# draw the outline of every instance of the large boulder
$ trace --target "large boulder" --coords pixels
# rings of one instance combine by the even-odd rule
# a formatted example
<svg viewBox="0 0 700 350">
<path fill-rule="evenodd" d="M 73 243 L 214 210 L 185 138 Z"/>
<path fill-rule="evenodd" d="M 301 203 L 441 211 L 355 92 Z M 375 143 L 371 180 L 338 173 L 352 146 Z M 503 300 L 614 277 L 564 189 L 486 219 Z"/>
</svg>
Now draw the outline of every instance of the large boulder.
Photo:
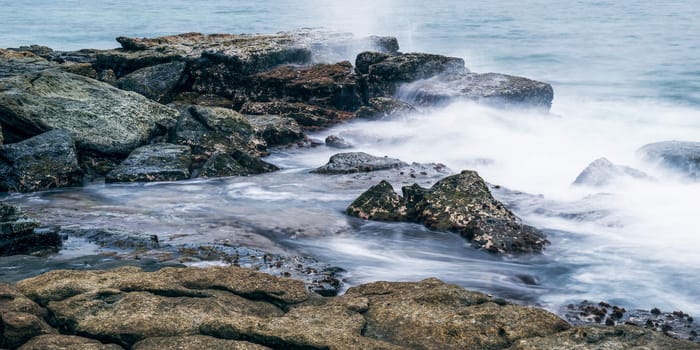
<svg viewBox="0 0 700 350">
<path fill-rule="evenodd" d="M 136 149 L 118 166 L 106 175 L 105 182 L 109 183 L 120 182 L 142 182 L 165 181 L 174 181 L 188 179 L 190 176 L 191 156 L 190 147 L 186 146 L 169 144 L 154 144 L 140 147 Z"/>
<path fill-rule="evenodd" d="M 416 282 L 375 282 L 351 288 L 347 291 L 347 296 L 368 298 L 368 309 L 363 314 L 367 323 L 363 333 L 365 337 L 379 339 L 414 349 L 503 349 L 519 339 L 555 334 L 570 327 L 564 320 L 544 310 L 502 303 L 494 303 L 492 299 L 481 293 L 467 291 L 455 285 L 447 284 L 435 278 Z"/>
<path fill-rule="evenodd" d="M 104 83 L 78 75 L 50 69 L 39 72 L 14 76 L 0 81 L 0 118 L 6 138 L 5 142 L 15 142 L 54 129 L 65 129 L 71 132 L 78 148 L 106 155 L 116 155 L 125 156 L 133 149 L 148 142 L 154 135 L 165 132 L 163 125 L 175 123 L 177 115 L 176 111 L 135 93 L 121 90 Z"/>
<path fill-rule="evenodd" d="M 326 164 L 312 171 L 313 173 L 326 174 L 344 174 L 362 172 L 368 172 L 372 171 L 401 168 L 408 165 L 398 159 L 386 157 L 378 157 L 362 152 L 348 152 L 333 155 Z"/>
<path fill-rule="evenodd" d="M 463 73 L 467 72 L 464 59 L 424 53 L 410 53 L 394 55 L 386 55 L 369 52 L 362 52 L 356 59 L 356 65 L 361 75 L 366 73 L 369 97 L 386 96 L 393 96 L 401 84 L 432 77 L 440 74 Z"/>
<path fill-rule="evenodd" d="M 41 71 L 50 68 L 55 67 L 55 64 L 31 52 L 25 51 L 8 50 L 0 48 L 0 79 L 12 76 L 17 75 Z"/>
<path fill-rule="evenodd" d="M 352 118 L 354 114 L 350 112 L 310 105 L 305 103 L 291 102 L 274 101 L 272 102 L 247 102 L 241 107 L 240 112 L 244 114 L 253 115 L 277 115 L 290 118 L 294 120 L 303 128 L 307 130 L 314 130 L 331 126 L 341 122 Z"/>
<path fill-rule="evenodd" d="M 367 219 L 412 221 L 421 223 L 431 229 L 457 232 L 471 242 L 474 247 L 496 253 L 526 253 L 541 252 L 549 242 L 539 230 L 521 223 L 519 218 L 493 197 L 483 179 L 475 171 L 463 171 L 459 174 L 453 175 L 436 182 L 430 189 L 423 188 L 416 184 L 402 188 L 403 198 L 389 194 L 391 186 L 387 183 L 382 183 L 371 188 L 350 204 L 346 211 L 350 215 Z"/>
<path fill-rule="evenodd" d="M 265 142 L 257 137 L 255 130 L 247 118 L 239 113 L 227 108 L 196 106 L 184 106 L 173 135 L 169 138 L 174 143 L 191 147 L 194 162 L 200 164 L 204 162 L 215 153 L 222 153 L 231 154 L 235 151 L 242 151 L 255 156 L 263 155 L 265 148 Z"/>
<path fill-rule="evenodd" d="M 121 89 L 136 92 L 160 103 L 169 103 L 182 85 L 187 77 L 185 71 L 187 64 L 184 62 L 177 61 L 144 68 L 137 70 L 123 77 L 116 82 L 116 86 Z"/>
<path fill-rule="evenodd" d="M 505 107 L 515 106 L 550 109 L 553 98 L 553 87 L 549 84 L 522 77 L 496 73 L 489 73 L 481 74 L 470 73 L 466 74 L 445 74 L 403 85 L 397 94 L 408 102 L 418 105 L 439 105 L 458 99 L 469 100 L 483 103 L 494 106 Z"/>
<path fill-rule="evenodd" d="M 58 228 L 40 228 L 41 224 L 37 221 L 26 217 L 19 207 L 0 202 L 0 256 L 9 255 L 43 253 L 56 251 L 62 244 L 62 239 L 58 232 Z"/>
<path fill-rule="evenodd" d="M 0 145 L 0 192 L 11 191 L 27 192 L 59 187 L 74 186 L 82 183 L 83 173 L 79 166 L 73 139 L 70 132 L 66 130 L 53 130 L 17 143 L 12 144 Z"/>
<path fill-rule="evenodd" d="M 700 142 L 670 141 L 665 141 L 646 145 L 639 149 L 639 153 L 646 159 L 666 167 L 680 172 L 692 179 L 700 179 Z"/>
<path fill-rule="evenodd" d="M 646 173 L 627 166 L 617 165 L 604 158 L 599 158 L 588 165 L 577 177 L 573 183 L 575 185 L 600 186 L 608 185 L 614 181 L 621 178 L 642 179 L 651 179 Z"/>
</svg>

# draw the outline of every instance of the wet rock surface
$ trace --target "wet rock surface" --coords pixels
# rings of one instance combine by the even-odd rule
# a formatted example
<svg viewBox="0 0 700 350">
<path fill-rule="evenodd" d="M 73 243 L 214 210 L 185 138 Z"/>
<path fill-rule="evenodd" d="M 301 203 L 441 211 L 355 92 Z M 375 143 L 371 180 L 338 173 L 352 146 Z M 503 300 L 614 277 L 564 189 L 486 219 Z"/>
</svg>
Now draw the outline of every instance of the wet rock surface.
<svg viewBox="0 0 700 350">
<path fill-rule="evenodd" d="M 395 158 L 383 157 L 374 156 L 363 152 L 350 152 L 346 153 L 341 153 L 331 156 L 327 164 L 312 171 L 312 172 L 322 174 L 344 174 L 362 172 L 369 172 L 373 171 L 400 168 L 406 166 L 407 164 Z"/>
<path fill-rule="evenodd" d="M 54 227 L 41 227 L 41 223 L 25 216 L 19 207 L 0 202 L 0 256 L 20 254 L 44 254 L 56 251 L 62 245 L 62 239 L 58 232 L 58 228 Z"/>
<path fill-rule="evenodd" d="M 529 107 L 550 109 L 553 98 L 553 88 L 549 84 L 521 77 L 495 73 L 478 74 L 470 73 L 468 74 L 446 74 L 428 79 L 413 82 L 402 86 L 399 95 L 407 101 L 419 105 L 440 105 L 458 99 L 470 100 L 500 107 Z"/>
<path fill-rule="evenodd" d="M 389 183 L 383 182 L 365 192 L 346 209 L 347 214 L 366 219 L 391 220 L 419 222 L 432 229 L 457 232 L 471 242 L 474 247 L 496 253 L 540 253 L 549 242 L 539 230 L 521 223 L 519 218 L 493 197 L 483 179 L 474 171 L 463 171 L 459 174 L 453 175 L 436 182 L 429 190 L 416 185 L 402 187 L 403 197 L 394 194 Z"/>
<path fill-rule="evenodd" d="M 122 182 L 142 182 L 165 181 L 174 181 L 186 179 L 190 177 L 191 156 L 190 147 L 170 144 L 155 144 L 137 148 L 118 166 L 106 175 L 105 182 L 109 183 Z"/>
<path fill-rule="evenodd" d="M 184 84 L 186 63 L 177 61 L 176 62 L 166 63 L 140 69 L 129 74 L 123 77 L 116 82 L 116 86 L 124 90 L 136 92 L 160 103 L 168 103 L 173 99 L 174 95 L 180 88 Z"/>
<path fill-rule="evenodd" d="M 645 173 L 636 169 L 629 167 L 615 164 L 604 158 L 599 158 L 587 166 L 577 177 L 573 183 L 574 185 L 605 186 L 621 178 L 644 179 L 652 180 L 652 178 Z"/>
<path fill-rule="evenodd" d="M 59 187 L 73 186 L 82 184 L 83 172 L 79 166 L 74 142 L 71 133 L 66 130 L 53 130 L 17 143 L 12 144 L 0 145 L 0 192 L 27 192 Z"/>
<path fill-rule="evenodd" d="M 0 81 L 0 118 L 6 138 L 5 142 L 15 142 L 54 129 L 65 129 L 70 131 L 78 148 L 92 151 L 105 155 L 126 155 L 135 148 L 146 143 L 161 130 L 161 123 L 174 122 L 176 115 L 175 111 L 137 94 L 120 90 L 109 85 L 89 78 L 56 70 L 46 70 L 41 72 L 14 76 Z"/>
<path fill-rule="evenodd" d="M 642 147 L 638 151 L 644 158 L 650 161 L 655 162 L 663 166 L 680 172 L 694 180 L 700 179 L 700 142 L 669 141 L 655 143 L 649 144 Z"/>
</svg>

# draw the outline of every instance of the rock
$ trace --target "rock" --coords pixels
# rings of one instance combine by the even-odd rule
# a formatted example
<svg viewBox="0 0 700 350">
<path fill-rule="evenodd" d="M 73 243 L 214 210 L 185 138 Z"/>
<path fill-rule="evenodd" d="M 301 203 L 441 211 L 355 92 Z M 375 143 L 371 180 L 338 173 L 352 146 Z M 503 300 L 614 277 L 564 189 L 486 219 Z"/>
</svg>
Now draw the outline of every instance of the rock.
<svg viewBox="0 0 700 350">
<path fill-rule="evenodd" d="M 309 297 L 301 281 L 281 278 L 239 267 L 211 267 L 206 269 L 194 268 L 164 268 L 156 272 L 145 272 L 135 267 L 124 267 L 120 269 L 99 271 L 55 270 L 19 282 L 16 286 L 19 291 L 42 306 L 52 301 L 60 301 L 82 294 L 95 293 L 103 289 L 150 292 L 155 295 L 187 296 L 206 296 L 206 290 L 227 291 L 235 295 L 256 300 L 264 300 L 283 307 L 305 301 Z"/>
<path fill-rule="evenodd" d="M 0 315 L 11 312 L 32 314 L 40 318 L 45 318 L 49 315 L 46 310 L 22 294 L 13 286 L 8 284 L 0 283 Z"/>
<path fill-rule="evenodd" d="M 0 79 L 22 74 L 39 72 L 56 66 L 56 65 L 37 55 L 31 52 L 10 50 L 0 48 Z"/>
<path fill-rule="evenodd" d="M 470 100 L 480 102 L 499 107 L 508 107 L 512 106 L 542 108 L 549 110 L 553 99 L 553 90 L 550 84 L 545 83 L 521 77 L 495 73 L 475 74 L 445 74 L 427 79 L 412 82 L 401 87 L 398 95 L 404 100 L 417 105 L 430 105 L 443 104 L 458 99 Z"/>
<path fill-rule="evenodd" d="M 231 154 L 235 151 L 241 151 L 258 156 L 262 154 L 265 148 L 265 142 L 255 136 L 255 131 L 246 117 L 230 109 L 216 107 L 188 106 L 183 109 L 173 135 L 170 139 L 174 143 L 191 147 L 194 164 L 202 164 L 215 153 L 222 153 Z"/>
<path fill-rule="evenodd" d="M 391 186 L 387 183 L 372 187 L 351 204 L 346 211 L 349 215 L 372 219 L 373 213 L 380 213 L 379 220 L 398 220 L 419 222 L 431 229 L 456 232 L 469 240 L 475 248 L 486 250 L 490 252 L 504 254 L 541 252 L 549 242 L 539 230 L 520 223 L 520 219 L 492 196 L 483 179 L 474 171 L 462 171 L 461 173 L 447 177 L 437 182 L 429 189 L 425 189 L 416 184 L 402 188 L 403 198 L 389 194 Z"/>
<path fill-rule="evenodd" d="M 247 77 L 241 88 L 236 88 L 231 92 L 231 96 L 238 96 L 240 106 L 249 100 L 256 101 L 278 101 L 304 103 L 325 108 L 330 108 L 345 111 L 353 111 L 360 107 L 362 103 L 361 92 L 358 79 L 350 62 L 345 61 L 340 63 L 330 64 L 316 64 L 309 67 L 303 67 L 288 65 L 283 66 Z"/>
<path fill-rule="evenodd" d="M 463 74 L 467 72 L 464 61 L 460 58 L 422 53 L 410 53 L 386 56 L 361 53 L 356 60 L 359 71 L 364 71 L 366 66 L 369 97 L 377 97 L 381 96 L 392 97 L 396 92 L 398 87 L 402 84 L 418 80 L 430 78 L 437 75 L 456 73 Z"/>
<path fill-rule="evenodd" d="M 393 56 L 393 54 L 381 52 L 369 51 L 359 53 L 356 57 L 355 64 L 356 73 L 361 74 L 368 74 L 370 66 L 377 63 L 381 62 Z"/>
<path fill-rule="evenodd" d="M 65 335 L 52 334 L 48 335 L 42 335 L 34 338 L 17 349 L 22 350 L 123 350 L 123 348 L 115 344 L 104 344 L 97 340 L 70 335 Z"/>
<path fill-rule="evenodd" d="M 599 158 L 588 165 L 577 177 L 573 183 L 575 185 L 602 186 L 608 185 L 617 179 L 621 178 L 644 179 L 651 179 L 647 174 L 643 172 L 630 167 L 618 165 L 614 164 L 605 158 Z"/>
<path fill-rule="evenodd" d="M 116 82 L 116 86 L 121 89 L 136 92 L 160 103 L 169 103 L 187 78 L 185 74 L 186 63 L 177 61 L 148 67 L 137 70 L 123 77 Z"/>
<path fill-rule="evenodd" d="M 372 119 L 376 119 L 407 114 L 416 112 L 418 110 L 413 106 L 405 102 L 389 97 L 378 97 L 369 99 L 369 106 L 362 106 L 354 115 L 359 118 Z"/>
<path fill-rule="evenodd" d="M 66 130 L 53 130 L 17 143 L 0 146 L 0 187 L 0 191 L 23 192 L 42 190 L 58 187 L 76 186 L 82 183 L 83 173 L 78 164 L 74 142 L 70 132 Z"/>
<path fill-rule="evenodd" d="M 266 316 L 279 315 L 283 312 L 271 304 L 259 301 L 252 301 L 228 292 L 212 290 L 200 292 L 199 295 L 179 295 L 175 293 L 160 295 L 140 291 L 123 292 L 119 290 L 102 289 L 97 292 L 81 294 L 62 301 L 49 302 L 48 308 L 53 314 L 54 323 L 72 332 L 105 341 L 113 342 L 128 347 L 141 340 L 151 337 L 167 337 L 198 334 L 201 322 L 207 318 L 237 318 L 243 316 Z"/>
<path fill-rule="evenodd" d="M 368 310 L 363 313 L 367 323 L 363 333 L 365 337 L 379 339 L 414 349 L 503 349 L 519 339 L 550 335 L 569 328 L 567 323 L 555 315 L 541 309 L 531 308 L 508 304 L 500 305 L 493 302 L 484 294 L 466 291 L 460 287 L 448 284 L 434 278 L 416 282 L 377 282 L 350 288 L 345 295 L 354 297 L 361 296 L 368 298 Z"/>
<path fill-rule="evenodd" d="M 339 136 L 335 135 L 329 135 L 325 140 L 325 145 L 332 148 L 345 149 L 352 148 L 352 145 L 348 143 L 345 139 Z"/>
<path fill-rule="evenodd" d="M 629 349 L 700 349 L 700 344 L 677 340 L 666 336 L 664 334 L 643 329 L 635 326 L 624 325 L 615 327 L 593 326 L 582 326 L 573 328 L 567 331 L 542 337 L 518 340 L 507 350 L 537 350 L 541 349 L 558 350 L 579 349 L 583 350 L 606 349 L 618 349 L 622 350 Z"/>
<path fill-rule="evenodd" d="M 346 120 L 350 119 L 354 116 L 353 113 L 347 112 L 300 103 L 292 103 L 276 101 L 274 102 L 247 102 L 241 107 L 240 112 L 245 114 L 254 115 L 266 115 L 271 114 L 294 119 L 303 128 L 307 130 L 314 130 L 331 126 Z"/>
<path fill-rule="evenodd" d="M 62 229 L 60 233 L 73 237 L 78 237 L 86 239 L 88 241 L 101 247 L 108 247 L 123 250 L 151 250 L 160 248 L 160 243 L 157 235 L 138 232 L 123 231 L 118 229 L 108 228 L 98 228 L 94 229 Z"/>
<path fill-rule="evenodd" d="M 58 232 L 58 228 L 40 228 L 41 224 L 37 221 L 28 218 L 23 215 L 20 208 L 0 202 L 0 244 L 0 256 L 23 254 L 39 254 L 56 251 L 62 244 L 62 239 Z"/>
<path fill-rule="evenodd" d="M 245 318 L 209 319 L 203 322 L 201 329 L 202 333 L 212 335 L 220 338 L 235 339 L 245 338 L 253 342 L 281 349 L 327 349 L 331 350 L 354 349 L 360 350 L 369 349 L 405 349 L 382 341 L 362 336 L 362 332 L 366 322 L 361 314 L 342 306 L 329 306 L 325 307 L 309 306 L 302 306 L 293 309 L 283 316 L 265 319 Z"/>
<path fill-rule="evenodd" d="M 305 136 L 299 125 L 294 119 L 286 117 L 282 117 L 274 115 L 247 115 L 246 117 L 252 126 L 257 136 L 265 141 L 268 147 L 286 145 L 304 140 Z"/>
<path fill-rule="evenodd" d="M 2 125 L 0 123 L 0 147 L 4 142 L 4 138 L 2 129 Z"/>
<path fill-rule="evenodd" d="M 270 348 L 263 346 L 243 341 L 238 341 L 219 339 L 212 337 L 200 335 L 192 336 L 158 337 L 148 338 L 137 343 L 130 349 L 135 350 L 159 350 L 163 349 L 176 350 L 270 350 Z"/>
<path fill-rule="evenodd" d="M 190 147 L 170 144 L 154 144 L 140 147 L 136 149 L 118 166 L 106 175 L 105 182 L 109 183 L 120 182 L 141 182 L 164 181 L 174 181 L 188 179 L 190 176 L 191 156 Z"/>
<path fill-rule="evenodd" d="M 373 171 L 400 168 L 408 165 L 397 159 L 386 157 L 378 157 L 362 152 L 349 152 L 332 155 L 327 164 L 312 171 L 313 173 L 326 174 L 344 174 L 362 172 L 368 172 Z"/>
<path fill-rule="evenodd" d="M 700 142 L 670 141 L 664 141 L 645 145 L 637 151 L 647 160 L 658 163 L 663 166 L 680 172 L 692 179 L 700 179 Z"/>
<path fill-rule="evenodd" d="M 253 157 L 243 152 L 236 151 L 231 155 L 224 153 L 217 153 L 211 156 L 198 172 L 195 175 L 195 177 L 208 178 L 234 176 L 245 176 L 276 171 L 280 169 L 273 165 L 263 161 L 256 157 Z"/>
<path fill-rule="evenodd" d="M 30 339 L 37 336 L 45 334 L 56 334 L 59 332 L 52 328 L 44 321 L 35 315 L 27 313 L 15 312 L 5 312 L 0 314 L 0 318 L 2 333 L 2 341 L 0 341 L 0 346 L 11 348 L 15 348 L 21 345 Z"/>
<path fill-rule="evenodd" d="M 353 202 L 346 210 L 346 214 L 368 220 L 393 221 L 407 221 L 406 211 L 406 207 L 402 200 L 387 181 L 382 180 L 379 184 L 371 187 Z"/>
<path fill-rule="evenodd" d="M 93 151 L 103 155 L 126 155 L 135 148 L 146 143 L 159 132 L 164 132 L 162 125 L 175 122 L 177 112 L 137 94 L 117 89 L 107 84 L 85 77 L 56 70 L 46 70 L 41 72 L 14 76 L 0 81 L 0 119 L 7 142 L 15 142 L 54 129 L 65 129 L 70 131 L 78 148 Z"/>
</svg>

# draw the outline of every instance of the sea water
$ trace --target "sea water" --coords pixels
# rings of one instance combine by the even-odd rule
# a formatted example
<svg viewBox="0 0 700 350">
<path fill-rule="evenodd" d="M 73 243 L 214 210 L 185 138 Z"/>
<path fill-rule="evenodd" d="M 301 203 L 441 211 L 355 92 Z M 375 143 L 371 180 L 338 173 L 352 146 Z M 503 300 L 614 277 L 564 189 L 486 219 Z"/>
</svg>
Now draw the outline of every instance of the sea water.
<svg viewBox="0 0 700 350">
<path fill-rule="evenodd" d="M 284 168 L 279 173 L 243 178 L 148 185 L 96 185 L 82 188 L 12 196 L 9 200 L 27 207 L 45 222 L 73 226 L 111 226 L 168 236 L 174 242 L 236 240 L 280 251 L 308 254 L 347 269 L 347 285 L 377 280 L 414 280 L 433 276 L 471 288 L 558 310 L 564 304 L 585 299 L 615 302 L 626 307 L 677 309 L 700 314 L 700 232 L 696 218 L 700 210 L 700 184 L 641 160 L 636 150 L 647 143 L 669 140 L 700 141 L 700 6 L 695 0 L 656 2 L 632 1 L 429 1 L 284 1 L 254 2 L 232 1 L 0 1 L 0 48 L 40 43 L 57 49 L 114 48 L 116 35 L 151 36 L 189 32 L 265 33 L 318 26 L 365 35 L 396 35 L 404 52 L 422 51 L 463 57 L 471 71 L 520 75 L 552 84 L 555 92 L 551 113 L 493 109 L 464 102 L 391 120 L 350 122 L 311 136 L 319 138 L 339 133 L 359 150 L 413 162 L 441 162 L 455 171 L 474 168 L 489 182 L 503 187 L 493 192 L 527 222 L 546 231 L 552 243 L 542 256 L 502 258 L 473 250 L 457 235 L 433 232 L 412 224 L 362 222 L 346 217 L 341 211 L 373 181 L 335 181 L 306 173 L 336 151 L 322 147 L 311 150 L 279 150 L 268 159 Z M 654 180 L 621 180 L 604 187 L 571 186 L 575 178 L 590 162 L 600 157 L 647 172 Z M 239 224 L 268 234 L 246 240 L 235 236 Z"/>
</svg>

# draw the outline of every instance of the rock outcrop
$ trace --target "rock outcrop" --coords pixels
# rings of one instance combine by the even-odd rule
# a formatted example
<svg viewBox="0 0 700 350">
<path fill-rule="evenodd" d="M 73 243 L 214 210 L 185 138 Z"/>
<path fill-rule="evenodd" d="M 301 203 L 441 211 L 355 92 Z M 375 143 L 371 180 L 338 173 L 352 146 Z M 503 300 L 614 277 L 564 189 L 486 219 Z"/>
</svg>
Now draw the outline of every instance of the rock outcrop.
<svg viewBox="0 0 700 350">
<path fill-rule="evenodd" d="M 471 242 L 474 247 L 496 253 L 534 253 L 542 251 L 548 242 L 539 230 L 521 223 L 519 218 L 493 197 L 482 178 L 474 171 L 463 171 L 459 174 L 453 175 L 436 182 L 429 190 L 416 185 L 402 187 L 403 197 L 399 197 L 393 190 L 390 184 L 384 181 L 368 190 L 355 200 L 346 210 L 347 214 L 369 220 L 404 221 L 419 222 L 432 229 L 457 232 Z"/>
<path fill-rule="evenodd" d="M 39 254 L 56 251 L 62 244 L 62 239 L 58 232 L 58 228 L 41 228 L 41 223 L 24 215 L 19 207 L 0 202 L 0 256 L 6 255 L 25 254 Z"/>
<path fill-rule="evenodd" d="M 136 92 L 160 103 L 169 103 L 184 83 L 187 76 L 185 75 L 186 63 L 179 61 L 172 62 L 143 68 L 135 71 L 123 77 L 116 82 L 116 86 L 124 90 Z"/>
<path fill-rule="evenodd" d="M 639 153 L 646 159 L 682 173 L 688 177 L 695 180 L 700 179 L 700 142 L 669 141 L 647 144 L 638 150 Z"/>
<path fill-rule="evenodd" d="M 699 344 L 671 339 L 659 333 L 630 326 L 606 327 L 584 326 L 574 328 L 556 315 L 541 309 L 516 305 L 431 278 L 418 282 L 375 282 L 350 288 L 344 296 L 322 297 L 306 290 L 302 282 L 273 276 L 237 267 L 185 268 L 165 268 L 155 272 L 146 272 L 134 266 L 114 270 L 96 271 L 55 270 L 17 283 L 16 287 L 0 284 L 0 314 L 3 320 L 12 318 L 15 313 L 24 313 L 28 324 L 40 325 L 31 339 L 22 339 L 21 349 L 162 349 L 238 349 L 251 350 L 274 349 L 474 349 L 555 349 L 566 348 L 597 349 L 605 345 L 623 349 L 639 346 L 669 349 L 699 349 Z M 20 345 L 19 338 L 13 336 L 12 340 L 12 347 Z"/>
<path fill-rule="evenodd" d="M 400 168 L 408 165 L 398 159 L 386 157 L 378 157 L 362 152 L 349 152 L 336 154 L 329 159 L 328 163 L 312 171 L 313 173 L 326 174 L 345 174 L 361 172 L 368 172 L 373 171 Z"/>
<path fill-rule="evenodd" d="M 16 142 L 47 131 L 57 129 L 65 129 L 71 132 L 78 148 L 106 155 L 127 155 L 135 148 L 148 142 L 153 136 L 164 131 L 162 125 L 175 122 L 177 114 L 173 109 L 166 107 L 135 93 L 120 90 L 110 85 L 85 77 L 56 70 L 46 70 L 38 72 L 14 76 L 0 81 L 0 123 L 2 123 L 7 143 Z"/>
<path fill-rule="evenodd" d="M 43 190 L 58 187 L 74 186 L 82 184 L 83 172 L 79 166 L 74 142 L 70 132 L 66 130 L 53 130 L 14 144 L 0 145 L 0 192 L 25 192 Z"/>
<path fill-rule="evenodd" d="M 577 177 L 573 183 L 575 185 L 600 186 L 604 186 L 622 178 L 643 179 L 652 179 L 646 173 L 627 166 L 617 165 L 604 158 L 599 158 L 588 165 Z"/>
</svg>

